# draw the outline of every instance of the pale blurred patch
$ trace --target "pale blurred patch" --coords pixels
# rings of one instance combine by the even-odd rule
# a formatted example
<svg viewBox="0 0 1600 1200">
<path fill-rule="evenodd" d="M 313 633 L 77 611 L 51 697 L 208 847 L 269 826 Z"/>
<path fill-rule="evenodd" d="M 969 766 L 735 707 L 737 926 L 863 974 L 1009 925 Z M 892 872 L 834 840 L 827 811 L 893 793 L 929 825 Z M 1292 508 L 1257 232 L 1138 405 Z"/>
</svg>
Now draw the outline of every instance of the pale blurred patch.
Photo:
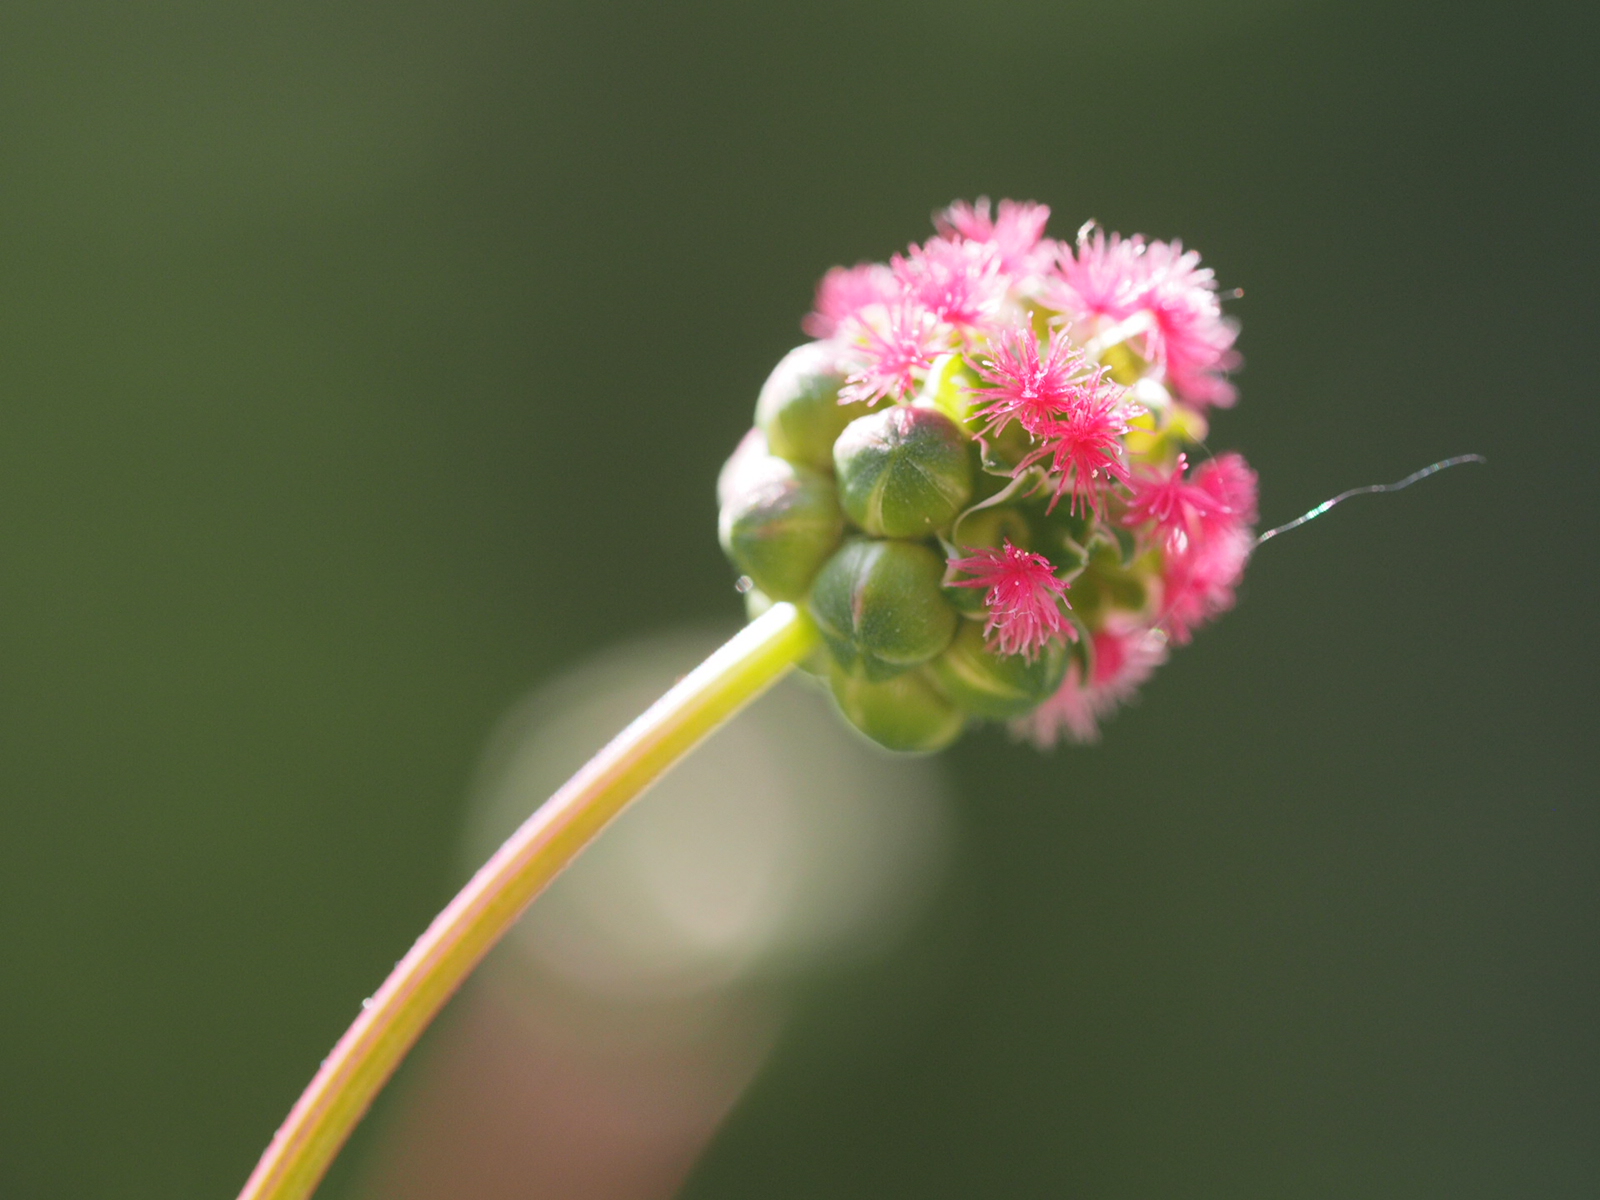
<svg viewBox="0 0 1600 1200">
<path fill-rule="evenodd" d="M 489 963 L 413 1077 L 371 1163 L 369 1195 L 391 1197 L 653 1197 L 670 1195 L 764 1060 L 782 1024 L 792 984 L 892 943 L 933 891 L 945 858 L 950 816 L 938 760 L 891 757 L 851 733 L 816 686 L 791 678 L 734 719 L 636 804 L 533 906 Z M 718 637 L 699 632 L 673 634 L 611 650 L 529 696 L 504 718 L 486 753 L 469 819 L 465 862 L 474 867 L 588 756 L 715 647 Z"/>
</svg>

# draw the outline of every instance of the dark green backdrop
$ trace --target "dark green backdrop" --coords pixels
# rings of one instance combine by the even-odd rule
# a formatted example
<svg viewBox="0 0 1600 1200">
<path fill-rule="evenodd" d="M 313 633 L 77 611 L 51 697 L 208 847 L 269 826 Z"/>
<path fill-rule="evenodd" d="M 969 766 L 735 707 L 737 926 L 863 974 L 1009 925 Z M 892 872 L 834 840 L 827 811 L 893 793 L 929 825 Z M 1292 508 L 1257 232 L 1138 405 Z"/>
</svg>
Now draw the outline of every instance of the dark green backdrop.
<svg viewBox="0 0 1600 1200">
<path fill-rule="evenodd" d="M 963 829 L 956 883 L 917 942 L 866 976 L 823 988 L 689 1186 L 690 1197 L 1579 1197 L 1600 1193 L 1600 830 L 1595 789 L 1596 31 L 1592 5 L 1146 0 L 1125 3 L 527 3 L 11 3 L 0 12 L 0 1197 L 230 1197 L 321 1054 L 449 891 L 466 778 L 492 719 L 525 687 L 613 638 L 737 609 L 713 536 L 712 477 L 828 264 L 885 255 L 926 234 L 931 208 L 984 192 L 1049 202 L 1063 237 L 1086 218 L 1195 244 L 1242 299 L 1243 401 L 1213 432 L 1260 467 L 1267 520 L 1283 520 L 1330 493 L 1471 449 L 1492 458 L 1394 498 L 1362 501 L 1260 552 L 1237 611 L 1175 659 L 1097 750 L 1041 757 L 985 734 L 952 751 Z"/>
</svg>

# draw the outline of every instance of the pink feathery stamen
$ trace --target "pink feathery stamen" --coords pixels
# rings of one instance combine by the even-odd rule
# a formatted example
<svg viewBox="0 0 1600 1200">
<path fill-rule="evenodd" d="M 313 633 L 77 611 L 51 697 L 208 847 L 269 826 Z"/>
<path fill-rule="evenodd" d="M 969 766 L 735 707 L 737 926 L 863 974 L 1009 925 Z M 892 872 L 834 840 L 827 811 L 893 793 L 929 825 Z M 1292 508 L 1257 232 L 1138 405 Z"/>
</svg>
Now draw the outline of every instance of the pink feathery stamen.
<svg viewBox="0 0 1600 1200">
<path fill-rule="evenodd" d="M 1140 310 L 1148 288 L 1148 266 L 1144 259 L 1146 246 L 1142 237 L 1123 238 L 1115 233 L 1109 235 L 1091 224 L 1081 229 L 1075 247 L 1060 245 L 1054 270 L 1045 291 L 1045 301 L 1048 305 L 1077 319 L 1100 317 L 1120 321 Z"/>
<path fill-rule="evenodd" d="M 1167 638 L 1161 630 L 1115 614 L 1104 628 L 1092 635 L 1094 667 L 1090 679 L 1084 680 L 1081 664 L 1074 659 L 1059 690 L 1031 713 L 1011 721 L 1012 735 L 1027 738 L 1042 750 L 1051 747 L 1062 738 L 1082 744 L 1099 740 L 1099 723 L 1135 694 L 1138 688 L 1167 657 Z"/>
<path fill-rule="evenodd" d="M 1229 511 L 1218 496 L 1199 484 L 1198 476 L 1193 480 L 1186 480 L 1187 455 L 1180 453 L 1171 469 L 1156 468 L 1134 472 L 1131 479 L 1132 494 L 1121 522 L 1131 529 L 1149 523 L 1161 534 L 1168 551 L 1180 552 L 1199 534 L 1203 521 Z"/>
<path fill-rule="evenodd" d="M 1233 348 L 1238 328 L 1222 314 L 1213 270 L 1201 267 L 1198 252 L 1184 250 L 1180 241 L 1149 243 L 1144 258 L 1147 273 L 1142 305 L 1155 315 L 1156 328 L 1151 338 L 1152 356 L 1164 364 L 1169 385 L 1179 397 L 1194 404 L 1228 406 L 1236 400 L 1236 391 L 1221 373 L 1236 367 L 1240 360 Z"/>
<path fill-rule="evenodd" d="M 1253 526 L 1258 519 L 1257 502 L 1257 474 L 1239 453 L 1229 451 L 1200 465 L 1193 475 L 1193 486 L 1210 497 L 1213 507 L 1207 523 L 1216 524 L 1231 522 Z"/>
<path fill-rule="evenodd" d="M 1241 361 L 1233 348 L 1238 328 L 1222 314 L 1213 270 L 1200 266 L 1200 256 L 1178 242 L 1146 241 L 1141 237 L 1123 238 L 1086 225 L 1073 248 L 1062 248 L 1043 291 L 1043 302 L 1075 321 L 1098 319 L 1118 323 L 1139 312 L 1148 313 L 1152 324 L 1137 344 L 1142 357 L 1157 366 L 1175 394 L 1191 404 L 1227 406 L 1234 402 L 1235 390 L 1222 375 Z"/>
<path fill-rule="evenodd" d="M 1180 553 L 1168 553 L 1163 570 L 1161 624 L 1179 644 L 1191 641 L 1194 630 L 1232 607 L 1236 600 L 1235 589 L 1255 544 L 1251 529 L 1241 523 L 1209 531 Z"/>
<path fill-rule="evenodd" d="M 1166 550 L 1162 579 L 1162 624 L 1178 643 L 1188 643 L 1195 629 L 1234 606 L 1237 585 L 1256 543 L 1252 528 L 1257 518 L 1257 477 L 1240 454 L 1228 453 L 1204 463 L 1193 474 L 1193 486 L 1211 497 L 1212 509 L 1202 517 L 1198 533 L 1181 548 Z"/>
<path fill-rule="evenodd" d="M 974 206 L 959 200 L 934 216 L 936 228 L 946 237 L 958 237 L 994 246 L 999 253 L 1003 271 L 1020 280 L 1047 271 L 1055 253 L 1055 245 L 1042 237 L 1051 211 L 1047 206 L 1031 202 L 1000 200 L 997 217 L 991 217 L 990 200 L 981 196 Z"/>
<path fill-rule="evenodd" d="M 976 364 L 977 373 L 991 386 L 972 393 L 980 413 L 990 421 L 986 433 L 993 437 L 1014 419 L 1032 436 L 1042 438 L 1053 433 L 1055 423 L 1075 408 L 1091 400 L 1101 388 L 1103 370 L 1091 367 L 1062 331 L 1052 332 L 1042 358 L 1037 337 L 1030 328 L 1006 330 L 990 344 L 991 358 Z"/>
<path fill-rule="evenodd" d="M 887 307 L 900 298 L 900 287 L 890 269 L 882 263 L 861 263 L 854 267 L 833 266 L 817 285 L 813 311 L 802 320 L 802 328 L 809 335 L 818 339 L 830 337 L 849 321 L 860 318 L 867 310 L 875 306 Z"/>
<path fill-rule="evenodd" d="M 959 242 L 935 238 L 923 246 L 910 246 L 907 256 L 896 255 L 890 260 L 894 277 L 906 297 L 934 314 L 938 319 L 957 326 L 978 327 L 991 319 L 1003 301 L 1010 282 L 1002 270 L 1000 253 L 994 246 L 977 242 Z"/>
<path fill-rule="evenodd" d="M 1077 638 L 1076 629 L 1063 613 L 1068 585 L 1056 577 L 1054 566 L 1042 555 L 1023 551 L 1006 540 L 1001 549 L 977 548 L 972 556 L 950 559 L 950 569 L 974 576 L 970 579 L 953 581 L 953 586 L 986 589 L 985 602 L 989 614 L 984 632 L 1001 654 L 1021 655 L 1031 662 L 1052 640 Z"/>
<path fill-rule="evenodd" d="M 840 403 L 871 403 L 886 398 L 898 401 L 912 391 L 937 357 L 949 348 L 950 330 L 931 312 L 911 302 L 901 302 L 890 309 L 881 327 L 873 321 L 860 319 L 852 321 L 844 332 L 855 334 L 858 340 L 847 352 L 848 358 L 858 364 L 850 374 L 839 394 Z"/>
<path fill-rule="evenodd" d="M 1108 384 L 1104 390 L 1084 397 L 1055 419 L 1041 437 L 1043 444 L 1018 463 L 1017 474 L 1048 459 L 1050 472 L 1056 476 L 1055 493 L 1048 508 L 1053 509 L 1064 495 L 1071 494 L 1070 508 L 1075 512 L 1081 502 L 1087 511 L 1099 513 L 1103 505 L 1105 488 L 1114 481 L 1125 486 L 1131 482 L 1122 439 L 1129 433 L 1129 421 L 1144 410 L 1127 400 L 1122 390 Z"/>
</svg>

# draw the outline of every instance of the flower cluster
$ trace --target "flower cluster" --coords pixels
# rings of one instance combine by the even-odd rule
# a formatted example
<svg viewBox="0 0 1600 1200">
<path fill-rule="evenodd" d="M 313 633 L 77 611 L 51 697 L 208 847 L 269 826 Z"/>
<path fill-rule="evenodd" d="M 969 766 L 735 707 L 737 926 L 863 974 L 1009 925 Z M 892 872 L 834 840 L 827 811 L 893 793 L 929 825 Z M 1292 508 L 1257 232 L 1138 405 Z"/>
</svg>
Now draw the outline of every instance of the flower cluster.
<svg viewBox="0 0 1600 1200">
<path fill-rule="evenodd" d="M 1236 326 L 1223 315 L 1213 273 L 1180 244 L 1107 233 L 1088 223 L 1070 245 L 1045 236 L 1048 209 L 1039 204 L 980 200 L 935 214 L 936 236 L 883 263 L 831 269 L 802 328 L 815 339 L 786 355 L 761 389 L 753 428 L 719 479 L 720 537 L 754 608 L 782 599 L 807 605 L 827 648 L 809 667 L 827 678 L 841 709 L 863 732 L 894 749 L 927 751 L 947 744 L 974 718 L 1003 720 L 1040 746 L 1097 738 L 1099 721 L 1134 693 L 1175 644 L 1229 607 L 1255 540 L 1256 477 L 1237 453 L 1191 462 L 1207 430 L 1208 409 L 1233 404 Z"/>
</svg>

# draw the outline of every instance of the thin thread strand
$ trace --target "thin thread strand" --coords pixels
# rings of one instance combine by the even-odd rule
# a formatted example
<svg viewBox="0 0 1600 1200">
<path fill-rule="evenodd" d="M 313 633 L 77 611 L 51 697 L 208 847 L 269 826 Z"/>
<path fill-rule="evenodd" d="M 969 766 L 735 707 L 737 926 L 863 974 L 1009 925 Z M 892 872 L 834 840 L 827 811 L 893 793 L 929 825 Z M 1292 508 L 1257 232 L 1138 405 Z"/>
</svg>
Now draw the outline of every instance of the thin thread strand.
<svg viewBox="0 0 1600 1200">
<path fill-rule="evenodd" d="M 1487 463 L 1487 458 L 1478 454 L 1465 454 L 1435 462 L 1393 483 L 1364 486 L 1350 489 L 1322 502 L 1307 512 L 1291 521 L 1262 533 L 1256 539 L 1256 547 L 1281 534 L 1292 530 L 1317 518 L 1345 500 L 1361 494 L 1396 492 L 1403 489 L 1429 476 L 1448 468 L 1467 463 Z"/>
</svg>

